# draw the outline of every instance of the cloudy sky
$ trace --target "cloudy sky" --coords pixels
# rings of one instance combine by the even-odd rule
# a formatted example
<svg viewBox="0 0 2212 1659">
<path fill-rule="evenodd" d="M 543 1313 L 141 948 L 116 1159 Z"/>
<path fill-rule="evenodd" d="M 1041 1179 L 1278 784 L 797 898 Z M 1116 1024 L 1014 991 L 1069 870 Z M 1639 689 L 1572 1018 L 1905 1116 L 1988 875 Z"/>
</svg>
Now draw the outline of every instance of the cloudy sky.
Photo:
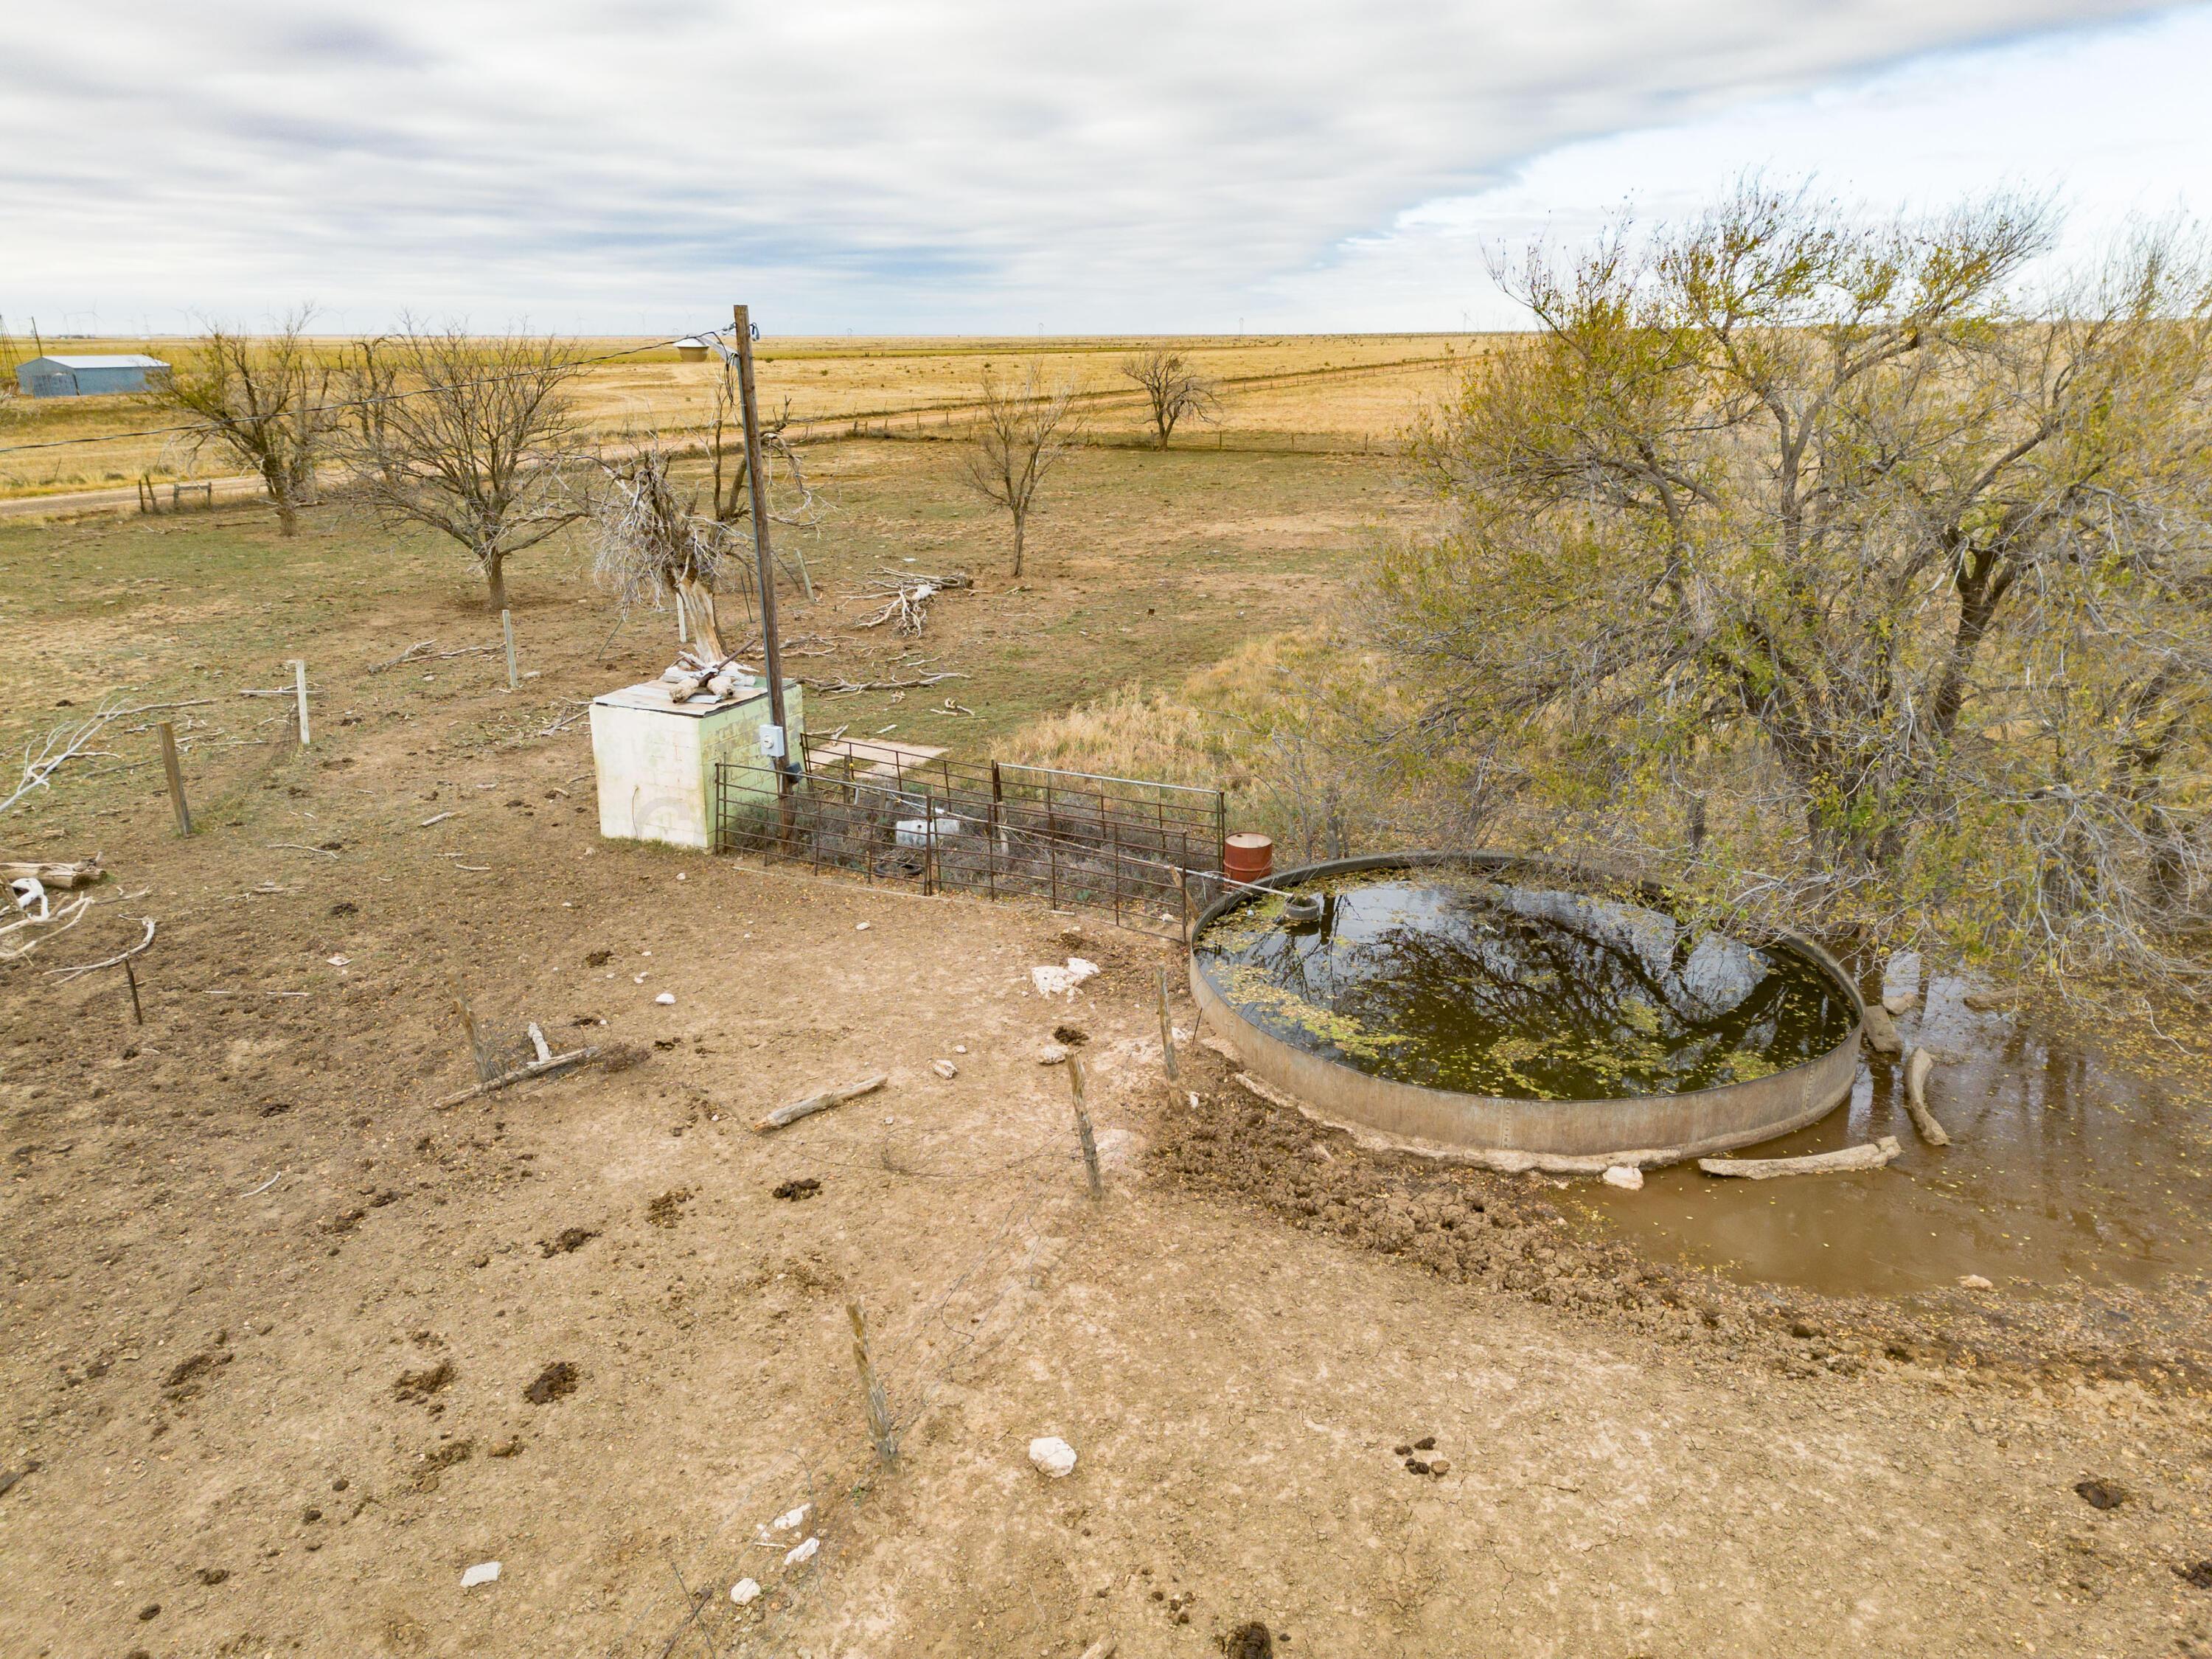
<svg viewBox="0 0 2212 1659">
<path fill-rule="evenodd" d="M 1888 207 L 2007 184 L 2054 193 L 2069 207 L 2077 246 L 2129 212 L 2212 211 L 2212 4 L 2148 6 L 2109 0 L 817 0 L 769 8 L 729 0 L 378 1 L 109 1 L 15 9 L 0 102 L 0 315 L 11 331 L 168 331 L 210 317 L 246 323 L 310 299 L 330 329 L 380 327 L 398 312 L 585 332 L 681 332 L 714 323 L 745 298 L 769 333 L 1358 330 L 1509 325 L 1516 319 L 1482 271 L 1486 245 L 1580 237 L 1626 205 L 1647 220 L 1686 210 L 1750 167 Z"/>
</svg>

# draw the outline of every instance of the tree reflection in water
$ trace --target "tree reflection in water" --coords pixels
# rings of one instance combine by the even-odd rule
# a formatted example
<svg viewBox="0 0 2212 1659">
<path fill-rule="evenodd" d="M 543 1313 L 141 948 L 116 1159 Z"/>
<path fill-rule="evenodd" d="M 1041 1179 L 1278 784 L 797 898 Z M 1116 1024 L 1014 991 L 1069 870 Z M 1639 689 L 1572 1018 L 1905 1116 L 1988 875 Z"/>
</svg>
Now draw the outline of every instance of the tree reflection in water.
<svg viewBox="0 0 2212 1659">
<path fill-rule="evenodd" d="M 1199 941 L 1199 955 L 1232 1002 L 1266 1029 L 1366 1071 L 1399 1080 L 1480 1093 L 1538 1098 L 1599 1097 L 1680 1092 L 1765 1075 L 1826 1053 L 1849 1031 L 1853 1012 L 1847 996 L 1818 965 L 1785 947 L 1758 951 L 1717 935 L 1697 933 L 1653 909 L 1565 893 L 1502 884 L 1453 885 L 1407 878 L 1327 891 L 1321 921 L 1303 926 L 1261 921 L 1249 912 L 1232 912 Z"/>
</svg>

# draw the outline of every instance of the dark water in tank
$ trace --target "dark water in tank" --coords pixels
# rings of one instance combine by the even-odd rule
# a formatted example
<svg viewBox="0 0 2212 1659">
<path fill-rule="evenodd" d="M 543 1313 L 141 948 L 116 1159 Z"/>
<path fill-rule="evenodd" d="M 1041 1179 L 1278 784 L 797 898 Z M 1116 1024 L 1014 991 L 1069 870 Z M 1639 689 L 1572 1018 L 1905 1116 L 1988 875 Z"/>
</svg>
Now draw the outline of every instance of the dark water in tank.
<svg viewBox="0 0 2212 1659">
<path fill-rule="evenodd" d="M 1766 1076 L 1826 1053 L 1849 1032 L 1855 1013 L 1848 995 L 1814 963 L 1785 948 L 1757 949 L 1634 905 L 1452 872 L 1419 871 L 1330 881 L 1304 890 L 1323 899 L 1318 922 L 1285 923 L 1282 898 L 1268 899 L 1224 915 L 1198 940 L 1197 954 L 1216 984 L 1255 1023 L 1310 1050 L 1392 1080 L 1493 1096 L 1535 1099 L 1618 1097 L 1681 1092 Z"/>
</svg>

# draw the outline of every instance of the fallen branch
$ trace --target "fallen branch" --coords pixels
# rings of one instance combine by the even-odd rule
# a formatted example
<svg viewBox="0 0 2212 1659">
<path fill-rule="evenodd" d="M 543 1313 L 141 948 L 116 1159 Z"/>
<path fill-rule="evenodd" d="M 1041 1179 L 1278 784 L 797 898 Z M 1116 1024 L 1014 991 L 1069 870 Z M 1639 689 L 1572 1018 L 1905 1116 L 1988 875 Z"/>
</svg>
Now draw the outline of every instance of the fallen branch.
<svg viewBox="0 0 2212 1659">
<path fill-rule="evenodd" d="M 417 659 L 434 646 L 436 641 L 433 639 L 421 641 L 410 646 L 394 658 L 369 665 L 368 672 L 374 673 L 381 672 Z"/>
<path fill-rule="evenodd" d="M 1922 1139 L 1930 1146 L 1949 1146 L 1951 1139 L 1930 1109 L 1925 1097 L 1925 1084 L 1936 1064 L 1934 1055 L 1923 1046 L 1915 1047 L 1905 1066 L 1905 1085 L 1906 1108 Z"/>
<path fill-rule="evenodd" d="M 786 1127 L 803 1118 L 835 1107 L 881 1088 L 889 1081 L 887 1074 L 877 1073 L 850 1085 L 834 1089 L 796 1101 L 769 1112 L 752 1126 L 758 1133 Z"/>
<path fill-rule="evenodd" d="M 121 711 L 121 718 L 128 718 L 148 713 L 200 707 L 214 706 L 219 700 L 212 698 L 201 698 L 140 705 Z M 126 729 L 134 732 L 142 732 L 150 729 L 150 726 L 141 726 Z"/>
<path fill-rule="evenodd" d="M 100 865 L 99 854 L 90 859 L 75 861 L 44 862 L 34 860 L 0 861 L 0 882 L 31 878 L 50 890 L 65 890 L 96 884 L 108 874 Z"/>
<path fill-rule="evenodd" d="M 153 917 L 143 918 L 145 931 L 143 938 L 137 944 L 108 957 L 94 962 L 48 970 L 49 975 L 69 980 L 86 973 L 119 964 L 142 953 L 150 946 L 156 933 L 156 922 Z"/>
<path fill-rule="evenodd" d="M 912 679 L 855 682 L 842 678 L 836 681 L 802 680 L 803 684 L 824 695 L 834 696 L 883 690 L 902 690 L 925 687 L 946 680 L 969 678 L 965 673 L 935 672 Z"/>
<path fill-rule="evenodd" d="M 588 1047 L 565 1054 L 548 1055 L 435 1102 L 436 1109 L 444 1109 L 465 1101 L 538 1076 L 545 1075 L 592 1059 L 601 1052 L 597 1047 Z"/>
<path fill-rule="evenodd" d="M 1698 1158 L 1698 1167 L 1707 1175 L 1759 1180 L 1790 1176 L 1863 1170 L 1884 1167 L 1901 1154 L 1901 1146 L 1894 1137 L 1884 1136 L 1874 1142 L 1822 1153 L 1789 1158 L 1757 1159 Z"/>
<path fill-rule="evenodd" d="M 947 591 L 956 591 L 970 586 L 970 579 L 961 572 L 940 577 L 913 573 L 892 573 L 870 584 L 878 591 L 872 599 L 888 593 L 890 597 L 875 616 L 854 625 L 862 629 L 873 629 L 896 618 L 897 633 L 910 637 L 921 635 L 927 624 L 928 602 Z"/>
<path fill-rule="evenodd" d="M 278 842 L 264 844 L 267 848 L 273 850 L 296 850 L 313 854 L 334 860 L 339 857 L 338 853 L 326 848 L 300 843 Z"/>
<path fill-rule="evenodd" d="M 82 920 L 93 901 L 88 894 L 41 919 L 27 915 L 21 920 L 0 926 L 0 937 L 26 928 L 36 927 L 41 930 L 18 946 L 0 945 L 0 961 L 14 961 L 27 956 L 52 937 L 72 927 Z"/>
<path fill-rule="evenodd" d="M 35 792 L 48 787 L 52 775 L 71 760 L 88 758 L 98 751 L 91 750 L 92 742 L 109 723 L 139 712 L 118 702 L 104 704 L 82 719 L 51 729 L 43 738 L 26 741 L 20 780 L 11 792 L 0 799 L 0 813 L 7 811 Z"/>
</svg>

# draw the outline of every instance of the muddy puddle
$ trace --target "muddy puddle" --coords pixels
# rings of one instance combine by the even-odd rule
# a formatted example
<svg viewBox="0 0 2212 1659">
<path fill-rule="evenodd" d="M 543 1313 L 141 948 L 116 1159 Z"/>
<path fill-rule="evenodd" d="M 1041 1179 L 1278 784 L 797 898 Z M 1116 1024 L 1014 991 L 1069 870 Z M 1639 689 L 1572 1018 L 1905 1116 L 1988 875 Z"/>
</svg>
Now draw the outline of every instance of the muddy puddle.
<svg viewBox="0 0 2212 1659">
<path fill-rule="evenodd" d="M 1925 1012 L 1898 1022 L 1908 1046 L 1920 1042 L 1951 1057 L 1929 1082 L 1930 1103 L 1954 1144 L 1934 1149 L 1919 1141 L 1904 1108 L 1900 1068 L 1876 1056 L 1861 1070 L 1850 1101 L 1816 1126 L 1739 1155 L 1783 1156 L 1830 1149 L 1894 1134 L 1905 1153 L 1886 1170 L 1748 1182 L 1713 1179 L 1690 1165 L 1650 1173 L 1638 1193 L 1583 1183 L 1564 1200 L 1590 1213 L 1647 1256 L 1713 1267 L 1737 1280 L 1797 1286 L 1828 1294 L 1903 1295 L 1978 1274 L 2016 1291 L 2076 1283 L 2148 1287 L 2164 1279 L 2201 1280 L 2212 1271 L 2212 1123 L 2159 1081 L 2127 1070 L 2091 1049 L 2045 1040 L 2020 1018 L 1966 1009 L 1956 981 L 1935 981 Z"/>
</svg>

